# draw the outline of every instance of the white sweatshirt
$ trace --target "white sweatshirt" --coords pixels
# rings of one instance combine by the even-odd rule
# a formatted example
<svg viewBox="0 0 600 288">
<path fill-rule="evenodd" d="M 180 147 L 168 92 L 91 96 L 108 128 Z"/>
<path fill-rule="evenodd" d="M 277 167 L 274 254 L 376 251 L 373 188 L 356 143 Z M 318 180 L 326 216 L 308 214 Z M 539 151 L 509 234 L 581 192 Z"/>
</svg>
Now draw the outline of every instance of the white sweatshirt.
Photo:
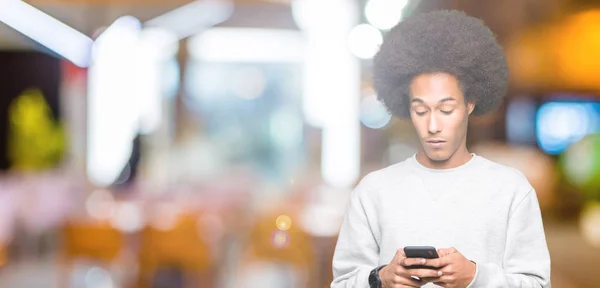
<svg viewBox="0 0 600 288">
<path fill-rule="evenodd" d="M 433 246 L 439 249 L 454 247 L 467 258 L 477 263 L 476 275 L 469 288 L 484 287 L 488 288 L 529 287 L 550 287 L 550 258 L 536 192 L 521 172 L 515 169 L 503 166 L 474 154 L 468 163 L 456 168 L 440 170 L 427 168 L 419 163 L 414 156 L 404 161 L 371 173 L 362 180 L 352 193 L 350 203 L 342 224 L 333 259 L 334 280 L 330 287 L 369 287 L 368 278 L 370 271 L 377 266 L 390 263 L 397 249 L 410 245 Z M 430 283 L 423 287 L 439 287 Z"/>
</svg>

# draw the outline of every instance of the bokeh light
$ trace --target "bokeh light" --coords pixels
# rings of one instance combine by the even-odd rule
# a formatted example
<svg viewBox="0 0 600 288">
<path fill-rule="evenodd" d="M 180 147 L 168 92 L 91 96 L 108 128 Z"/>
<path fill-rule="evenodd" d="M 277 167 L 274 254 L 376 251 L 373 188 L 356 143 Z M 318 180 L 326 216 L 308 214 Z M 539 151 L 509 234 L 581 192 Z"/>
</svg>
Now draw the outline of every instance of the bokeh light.
<svg viewBox="0 0 600 288">
<path fill-rule="evenodd" d="M 285 248 L 289 245 L 290 241 L 290 235 L 288 231 L 284 231 L 277 229 L 271 235 L 271 244 L 276 248 L 281 249 Z"/>
<path fill-rule="evenodd" d="M 383 104 L 379 101 L 375 95 L 369 95 L 362 100 L 360 104 L 360 119 L 361 123 L 367 127 L 374 129 L 379 129 L 385 127 L 391 120 L 392 116 L 388 112 Z"/>
<path fill-rule="evenodd" d="M 541 149 L 550 154 L 558 154 L 562 152 L 571 144 L 579 140 L 589 133 L 597 132 L 600 127 L 600 117 L 598 113 L 600 110 L 600 103 L 570 102 L 549 102 L 540 106 L 537 116 L 537 135 L 538 143 Z"/>
<path fill-rule="evenodd" d="M 123 202 L 117 204 L 115 212 L 113 216 L 110 220 L 112 226 L 126 233 L 133 233 L 139 231 L 144 225 L 144 220 L 141 209 L 136 203 Z"/>
<path fill-rule="evenodd" d="M 337 234 L 343 213 L 340 213 L 339 209 L 330 203 L 317 203 L 313 204 L 310 204 L 305 207 L 302 213 L 301 218 L 302 229 L 311 235 L 318 237 L 332 237 Z"/>
<path fill-rule="evenodd" d="M 369 59 L 373 57 L 379 50 L 379 48 L 383 41 L 383 37 L 380 31 L 376 28 L 368 24 L 360 24 L 353 28 L 349 35 L 348 42 L 349 40 L 350 51 L 357 57 L 363 59 Z"/>
<path fill-rule="evenodd" d="M 153 211 L 150 215 L 151 225 L 158 230 L 167 231 L 173 229 L 179 219 L 180 213 L 181 215 L 181 210 L 179 206 L 173 203 L 167 202 L 156 204 Z"/>
<path fill-rule="evenodd" d="M 257 98 L 262 95 L 265 89 L 267 82 L 267 80 L 263 72 L 259 69 L 255 67 L 246 67 L 236 71 L 236 72 L 233 76 L 233 82 L 230 87 L 233 91 L 235 95 L 243 99 L 253 99 Z"/>
<path fill-rule="evenodd" d="M 577 187 L 592 193 L 597 193 L 597 187 L 600 187 L 600 133 L 587 136 L 570 146 L 562 156 L 562 166 L 567 180 Z"/>
<path fill-rule="evenodd" d="M 291 225 L 292 225 L 292 221 L 290 217 L 286 215 L 281 215 L 277 217 L 276 221 L 276 225 L 279 230 L 285 231 L 289 229 L 290 229 Z"/>
<path fill-rule="evenodd" d="M 365 7 L 365 16 L 369 23 L 378 28 L 384 30 L 390 29 L 398 23 L 402 19 L 403 13 L 403 9 L 408 5 L 408 0 L 370 0 Z"/>
<path fill-rule="evenodd" d="M 385 37 L 395 25 L 413 15 L 446 8 L 479 14 L 504 47 L 519 48 L 507 54 L 511 78 L 504 105 L 492 113 L 469 120 L 468 149 L 497 163 L 520 170 L 536 190 L 552 262 L 552 282 L 569 288 L 597 287 L 595 271 L 600 265 L 600 86 L 600 57 L 594 54 L 600 43 L 600 10 L 576 1 L 536 1 L 493 1 L 347 0 L 272 0 L 248 2 L 211 0 L 188 4 L 160 6 L 107 4 L 112 19 L 121 19 L 95 35 L 94 58 L 87 70 L 60 56 L 12 46 L 8 38 L 19 34 L 0 31 L 0 46 L 8 45 L 1 58 L 8 79 L 5 83 L 8 135 L 8 156 L 0 182 L 0 267 L 9 273 L 0 274 L 0 287 L 44 287 L 54 283 L 77 287 L 105 288 L 142 286 L 169 287 L 329 287 L 335 277 L 333 271 L 336 242 L 354 190 L 364 177 L 415 155 L 421 142 L 410 119 L 396 119 L 379 99 L 373 85 L 373 62 Z M 76 30 L 94 31 L 108 19 L 85 19 L 86 10 L 78 6 L 62 15 Z M 176 7 L 175 11 L 142 23 L 126 13 L 148 19 L 149 13 L 161 14 Z M 8 12 L 0 13 L 35 26 L 36 21 Z M 226 16 L 220 5 L 237 8 Z"/>
<path fill-rule="evenodd" d="M 583 238 L 592 246 L 596 248 L 600 248 L 600 202 L 592 202 L 587 204 L 584 208 L 581 213 L 580 223 L 580 227 Z"/>
<path fill-rule="evenodd" d="M 85 288 L 111 288 L 115 287 L 113 280 L 109 272 L 99 267 L 93 267 L 86 272 L 85 279 Z"/>
<path fill-rule="evenodd" d="M 506 119 L 506 136 L 511 143 L 526 144 L 535 143 L 536 139 L 535 137 L 536 133 L 535 129 L 536 123 L 535 119 L 537 107 L 534 100 L 527 98 L 521 98 L 511 101 L 508 105 Z"/>
<path fill-rule="evenodd" d="M 89 215 L 93 218 L 99 220 L 107 220 L 113 215 L 115 208 L 115 203 L 114 198 L 111 193 L 107 190 L 100 189 L 91 193 L 88 197 L 85 204 L 86 210 Z"/>
<path fill-rule="evenodd" d="M 274 112 L 270 118 L 269 125 L 270 135 L 279 146 L 286 148 L 292 148 L 297 147 L 302 144 L 304 123 L 300 117 L 296 115 L 294 110 L 284 108 Z"/>
</svg>

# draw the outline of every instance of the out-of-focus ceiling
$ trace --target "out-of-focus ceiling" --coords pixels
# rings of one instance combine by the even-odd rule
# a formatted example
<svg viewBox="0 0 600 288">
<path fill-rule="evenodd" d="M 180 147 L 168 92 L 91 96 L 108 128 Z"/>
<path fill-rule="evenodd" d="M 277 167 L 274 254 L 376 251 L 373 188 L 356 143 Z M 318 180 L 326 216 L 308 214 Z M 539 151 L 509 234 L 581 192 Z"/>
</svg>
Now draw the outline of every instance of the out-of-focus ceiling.
<svg viewBox="0 0 600 288">
<path fill-rule="evenodd" d="M 128 15 L 134 16 L 142 21 L 148 20 L 171 10 L 184 4 L 176 2 L 169 4 L 165 1 L 166 4 L 148 5 L 141 6 L 137 5 L 110 5 L 68 4 L 61 3 L 51 4 L 36 4 L 34 0 L 33 6 L 57 19 L 91 37 L 97 29 L 109 25 L 115 20 L 121 16 Z M 7 49 L 25 49 L 38 46 L 29 39 L 3 23 L 0 23 L 0 48 Z"/>
<path fill-rule="evenodd" d="M 574 9 L 591 5 L 596 0 L 514 0 L 492 1 L 470 0 L 424 0 L 419 2 L 418 6 L 414 13 L 440 9 L 460 9 L 471 15 L 482 18 L 492 29 L 502 41 L 531 25 L 551 19 L 561 17 Z M 192 1 L 189 0 L 39 0 L 26 0 L 32 5 L 84 33 L 90 36 L 98 29 L 109 25 L 120 16 L 129 15 L 136 17 L 143 22 L 165 13 Z M 291 13 L 289 4 L 290 0 L 235 0 L 235 10 L 231 19 L 219 26 L 255 27 L 270 27 L 288 29 L 296 29 Z M 35 47 L 36 44 L 0 22 L 0 49 L 25 49 Z M 355 0 L 363 4 L 368 0 Z"/>
<path fill-rule="evenodd" d="M 502 42 L 518 31 L 522 30 L 531 25 L 561 16 L 570 1 L 566 0 L 512 0 L 492 1 L 470 0 L 427 0 L 421 2 L 416 13 L 441 9 L 455 9 L 464 11 L 469 15 L 483 19 L 486 23 Z"/>
<path fill-rule="evenodd" d="M 127 15 L 134 16 L 142 22 L 147 21 L 191 2 L 190 0 L 67 0 L 31 0 L 26 2 L 70 26 L 91 37 L 100 29 L 109 25 L 119 17 Z M 270 27 L 286 29 L 296 29 L 287 0 L 272 0 L 268 1 L 254 0 L 235 0 L 235 9 L 232 18 L 218 26 L 255 27 Z M 0 22 L 0 49 L 31 49 L 39 46 L 26 37 L 11 28 Z"/>
</svg>

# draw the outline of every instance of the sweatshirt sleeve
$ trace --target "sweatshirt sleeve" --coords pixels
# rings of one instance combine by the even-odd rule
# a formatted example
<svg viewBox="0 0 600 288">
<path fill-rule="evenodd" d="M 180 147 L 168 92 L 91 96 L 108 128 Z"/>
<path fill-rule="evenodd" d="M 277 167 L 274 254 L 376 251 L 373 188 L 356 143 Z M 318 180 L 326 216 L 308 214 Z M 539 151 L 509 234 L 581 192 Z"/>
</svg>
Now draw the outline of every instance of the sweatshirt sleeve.
<svg viewBox="0 0 600 288">
<path fill-rule="evenodd" d="M 333 273 L 334 279 L 330 286 L 333 288 L 369 288 L 368 279 L 371 270 L 377 267 L 379 256 L 379 247 L 375 237 L 376 233 L 370 223 L 377 223 L 373 219 L 369 220 L 367 211 L 371 210 L 367 197 L 369 192 L 364 178 L 359 184 L 352 193 L 347 210 L 343 219 L 333 258 Z"/>
<path fill-rule="evenodd" d="M 539 204 L 535 191 L 532 189 L 516 207 L 509 220 L 504 258 L 502 267 L 496 264 L 486 263 L 477 263 L 477 270 L 475 278 L 467 288 L 490 287 L 551 287 L 550 278 L 550 266 L 551 262 L 545 236 Z"/>
</svg>

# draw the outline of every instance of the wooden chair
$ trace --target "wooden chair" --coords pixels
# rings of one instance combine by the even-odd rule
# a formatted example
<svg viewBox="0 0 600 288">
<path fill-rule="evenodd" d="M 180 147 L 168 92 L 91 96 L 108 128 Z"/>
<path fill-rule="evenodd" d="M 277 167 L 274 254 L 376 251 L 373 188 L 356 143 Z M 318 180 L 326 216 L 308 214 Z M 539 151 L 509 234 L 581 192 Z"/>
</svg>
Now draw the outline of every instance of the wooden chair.
<svg viewBox="0 0 600 288">
<path fill-rule="evenodd" d="M 249 238 L 246 244 L 246 249 L 245 259 L 243 259 L 243 266 L 253 265 L 251 263 L 277 263 L 291 267 L 298 273 L 297 278 L 301 282 L 296 285 L 307 285 L 304 287 L 315 287 L 313 281 L 316 274 L 314 270 L 315 266 L 315 253 L 314 248 L 311 242 L 311 236 L 305 231 L 301 227 L 298 223 L 300 218 L 295 216 L 295 214 L 289 215 L 292 220 L 292 225 L 285 230 L 279 229 L 276 222 L 278 217 L 285 214 L 283 209 L 260 216 L 249 232 Z"/>
<path fill-rule="evenodd" d="M 153 277 L 157 271 L 162 268 L 174 268 L 182 270 L 186 276 L 186 287 L 214 287 L 215 276 L 211 252 L 211 247 L 201 238 L 201 230 L 197 222 L 198 218 L 198 214 L 194 213 L 185 213 L 178 216 L 173 226 L 166 229 L 159 229 L 151 225 L 147 225 L 141 232 L 140 238 L 139 261 L 139 274 L 137 287 L 142 288 L 151 287 Z"/>
<path fill-rule="evenodd" d="M 124 249 L 125 243 L 123 234 L 107 222 L 93 221 L 84 221 L 80 222 L 72 221 L 68 221 L 64 226 L 62 230 L 62 248 L 60 260 L 61 272 L 60 287 L 69 287 L 68 280 L 74 264 L 79 260 L 86 260 L 99 264 L 97 265 L 108 267 L 116 262 L 119 258 Z"/>
</svg>

